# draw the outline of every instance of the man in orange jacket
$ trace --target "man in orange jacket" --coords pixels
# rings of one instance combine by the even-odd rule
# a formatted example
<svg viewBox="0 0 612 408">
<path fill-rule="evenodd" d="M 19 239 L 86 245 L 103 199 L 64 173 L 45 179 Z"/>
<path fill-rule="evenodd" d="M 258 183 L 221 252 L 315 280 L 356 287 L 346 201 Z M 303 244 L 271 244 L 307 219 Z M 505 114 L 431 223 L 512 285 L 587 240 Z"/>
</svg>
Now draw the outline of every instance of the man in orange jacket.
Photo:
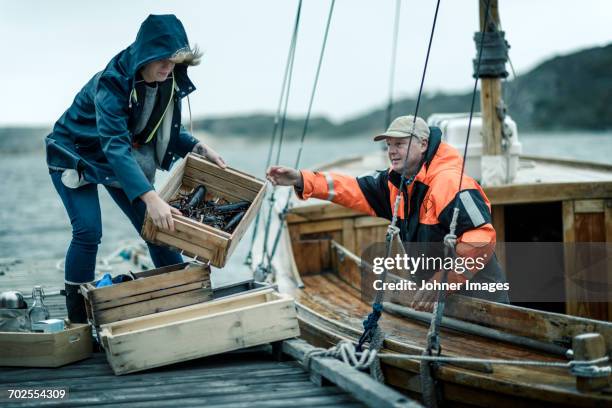
<svg viewBox="0 0 612 408">
<path fill-rule="evenodd" d="M 456 230 L 457 241 L 456 252 L 458 257 L 486 259 L 484 268 L 472 268 L 461 273 L 448 273 L 449 282 L 464 283 L 468 281 L 495 285 L 506 281 L 494 253 L 496 234 L 491 222 L 490 203 L 480 185 L 472 178 L 465 174 L 461 183 L 461 192 L 458 191 L 463 159 L 455 149 L 441 140 L 440 128 L 429 127 L 421 117 L 403 116 L 395 119 L 385 133 L 375 136 L 374 141 L 386 141 L 391 167 L 359 178 L 335 173 L 307 171 L 278 166 L 269 167 L 267 177 L 274 185 L 293 186 L 301 199 L 316 198 L 328 200 L 367 214 L 392 220 L 395 199 L 400 192 L 401 175 L 404 170 L 408 181 L 414 175 L 414 180 L 402 188 L 397 223 L 401 240 L 405 243 L 441 243 L 449 230 L 455 205 L 459 208 Z M 458 293 L 504 303 L 508 302 L 507 290 L 463 290 Z M 435 295 L 434 291 L 419 290 L 410 305 L 419 309 L 431 309 Z M 441 270 L 428 276 L 425 280 L 440 282 Z"/>
</svg>

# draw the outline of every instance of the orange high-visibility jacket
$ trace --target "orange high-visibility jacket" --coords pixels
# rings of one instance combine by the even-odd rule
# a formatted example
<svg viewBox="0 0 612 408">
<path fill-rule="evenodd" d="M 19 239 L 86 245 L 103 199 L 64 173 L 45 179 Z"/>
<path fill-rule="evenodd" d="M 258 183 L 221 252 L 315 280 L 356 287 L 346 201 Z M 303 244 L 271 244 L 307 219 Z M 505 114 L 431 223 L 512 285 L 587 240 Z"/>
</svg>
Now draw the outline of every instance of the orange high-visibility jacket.
<svg viewBox="0 0 612 408">
<path fill-rule="evenodd" d="M 479 184 L 465 173 L 459 194 L 459 181 L 463 161 L 456 149 L 441 141 L 441 132 L 437 127 L 432 129 L 423 165 L 410 185 L 403 188 L 398 213 L 398 226 L 400 230 L 400 236 L 403 242 L 442 242 L 449 229 L 455 205 L 458 204 L 459 212 L 456 229 L 458 239 L 457 252 L 458 256 L 475 258 L 483 255 L 487 260 L 487 268 L 491 267 L 500 268 L 493 253 L 497 235 L 491 223 L 490 202 Z M 394 204 L 399 191 L 401 175 L 390 169 L 356 177 L 330 172 L 315 172 L 302 170 L 303 189 L 297 193 L 303 200 L 312 197 L 327 200 L 367 214 L 391 220 Z M 465 275 L 460 281 L 472 277 L 476 270 Z"/>
</svg>

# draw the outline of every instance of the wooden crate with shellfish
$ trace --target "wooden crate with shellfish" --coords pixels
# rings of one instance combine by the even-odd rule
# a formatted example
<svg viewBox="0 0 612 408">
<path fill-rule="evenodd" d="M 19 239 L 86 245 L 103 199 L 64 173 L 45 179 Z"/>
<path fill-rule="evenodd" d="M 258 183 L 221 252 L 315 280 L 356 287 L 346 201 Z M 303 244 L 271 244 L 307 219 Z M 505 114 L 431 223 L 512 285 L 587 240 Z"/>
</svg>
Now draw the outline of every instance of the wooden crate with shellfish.
<svg viewBox="0 0 612 408">
<path fill-rule="evenodd" d="M 265 183 L 261 180 L 232 168 L 223 169 L 194 153 L 189 153 L 186 157 L 173 171 L 167 183 L 160 192 L 160 197 L 181 211 L 182 215 L 172 215 L 176 231 L 164 230 L 156 227 L 147 213 L 141 233 L 144 239 L 150 242 L 167 245 L 182 250 L 185 255 L 208 261 L 214 266 L 220 267 L 224 266 L 259 210 L 265 194 Z"/>
</svg>

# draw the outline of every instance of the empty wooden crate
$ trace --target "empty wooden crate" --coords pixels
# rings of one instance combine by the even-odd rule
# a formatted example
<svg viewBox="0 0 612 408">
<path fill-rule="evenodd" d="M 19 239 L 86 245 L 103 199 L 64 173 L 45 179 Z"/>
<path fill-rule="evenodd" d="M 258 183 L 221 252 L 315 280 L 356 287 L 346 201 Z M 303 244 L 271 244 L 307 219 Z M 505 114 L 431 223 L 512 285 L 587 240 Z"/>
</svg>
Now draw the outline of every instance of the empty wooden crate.
<svg viewBox="0 0 612 408">
<path fill-rule="evenodd" d="M 199 185 L 204 185 L 209 193 L 225 201 L 232 203 L 243 201 L 251 202 L 242 219 L 231 233 L 226 232 L 185 216 L 172 214 L 175 231 L 162 230 L 156 227 L 147 213 L 141 234 L 144 239 L 150 242 L 167 245 L 182 250 L 184 254 L 206 260 L 216 267 L 223 267 L 259 210 L 265 193 L 265 186 L 264 182 L 247 174 L 231 168 L 222 169 L 198 155 L 190 153 L 173 171 L 168 181 L 160 192 L 161 198 L 168 202 L 174 200 L 181 194 L 187 194 Z"/>
<path fill-rule="evenodd" d="M 62 331 L 51 333 L 5 332 L 0 333 L 0 366 L 37 367 L 57 367 L 85 359 L 90 357 L 92 353 L 92 335 L 91 326 L 87 324 L 72 324 Z"/>
<path fill-rule="evenodd" d="M 212 292 L 210 278 L 210 268 L 202 264 L 193 262 L 179 264 L 156 269 L 132 273 L 136 279 L 129 281 L 98 288 L 89 283 L 81 285 L 81 292 L 85 298 L 86 308 L 89 320 L 95 326 L 147 315 L 208 301 L 212 298 Z"/>
<path fill-rule="evenodd" d="M 293 299 L 289 296 L 281 294 L 269 289 L 200 304 L 102 326 L 101 337 L 108 360 L 114 372 L 118 375 L 170 364 L 295 337 L 299 335 L 298 323 Z"/>
</svg>

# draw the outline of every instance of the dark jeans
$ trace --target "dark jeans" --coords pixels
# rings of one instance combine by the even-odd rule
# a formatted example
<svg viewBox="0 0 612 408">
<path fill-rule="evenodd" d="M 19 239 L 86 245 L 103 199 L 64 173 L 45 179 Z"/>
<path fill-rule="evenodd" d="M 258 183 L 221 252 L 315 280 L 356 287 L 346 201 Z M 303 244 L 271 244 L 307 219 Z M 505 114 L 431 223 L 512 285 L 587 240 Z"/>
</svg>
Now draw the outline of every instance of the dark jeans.
<svg viewBox="0 0 612 408">
<path fill-rule="evenodd" d="M 67 283 L 79 284 L 94 281 L 96 257 L 102 234 L 101 215 L 97 184 L 88 184 L 76 189 L 67 188 L 61 181 L 62 171 L 50 171 L 51 178 L 68 214 L 72 227 L 72 240 L 67 252 L 65 266 L 65 279 Z M 122 189 L 105 186 L 111 197 L 129 219 L 139 233 L 143 225 L 146 206 L 139 198 L 131 203 Z M 151 258 L 156 267 L 171 265 L 183 262 L 182 256 L 177 252 L 165 247 L 147 243 Z"/>
</svg>

